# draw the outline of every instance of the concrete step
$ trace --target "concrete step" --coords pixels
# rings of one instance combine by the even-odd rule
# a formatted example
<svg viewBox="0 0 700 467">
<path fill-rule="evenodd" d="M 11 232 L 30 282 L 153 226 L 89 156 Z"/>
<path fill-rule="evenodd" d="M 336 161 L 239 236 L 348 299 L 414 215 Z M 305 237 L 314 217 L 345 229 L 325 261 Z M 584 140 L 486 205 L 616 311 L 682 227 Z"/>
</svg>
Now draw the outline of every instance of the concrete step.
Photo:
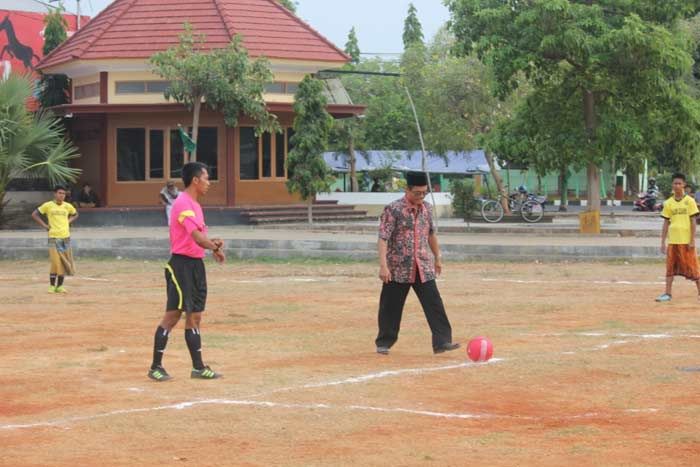
<svg viewBox="0 0 700 467">
<path fill-rule="evenodd" d="M 297 210 L 253 211 L 244 211 L 239 214 L 243 217 L 254 218 L 289 216 L 306 216 L 309 211 L 305 209 L 303 210 Z M 339 210 L 323 208 L 314 208 L 311 212 L 315 215 L 336 215 L 341 216 L 348 215 L 352 215 L 360 213 L 366 215 L 366 211 L 360 211 L 352 209 Z"/>
<path fill-rule="evenodd" d="M 288 216 L 266 217 L 260 217 L 250 218 L 249 222 L 254 225 L 290 223 L 303 223 L 307 222 L 307 215 L 302 216 Z M 359 214 L 345 215 L 341 216 L 335 215 L 313 215 L 313 222 L 337 222 L 360 221 L 375 220 L 375 219 L 367 216 L 366 213 L 357 213 Z"/>
</svg>

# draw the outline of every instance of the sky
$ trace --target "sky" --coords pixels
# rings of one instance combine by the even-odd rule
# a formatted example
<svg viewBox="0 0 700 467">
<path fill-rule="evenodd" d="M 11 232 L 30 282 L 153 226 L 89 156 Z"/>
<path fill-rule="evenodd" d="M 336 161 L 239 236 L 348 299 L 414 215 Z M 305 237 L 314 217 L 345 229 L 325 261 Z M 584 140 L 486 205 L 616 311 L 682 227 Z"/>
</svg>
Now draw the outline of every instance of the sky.
<svg viewBox="0 0 700 467">
<path fill-rule="evenodd" d="M 354 26 L 357 30 L 361 51 L 365 53 L 400 53 L 403 49 L 402 37 L 404 20 L 406 16 L 409 3 L 414 2 L 427 39 L 431 38 L 448 19 L 448 11 L 441 0 L 298 0 L 297 14 L 308 23 L 340 48 L 344 48 L 349 30 Z M 93 16 L 110 4 L 111 0 L 81 0 L 80 5 L 82 14 Z M 65 0 L 65 5 L 70 12 L 75 12 L 76 0 Z"/>
</svg>

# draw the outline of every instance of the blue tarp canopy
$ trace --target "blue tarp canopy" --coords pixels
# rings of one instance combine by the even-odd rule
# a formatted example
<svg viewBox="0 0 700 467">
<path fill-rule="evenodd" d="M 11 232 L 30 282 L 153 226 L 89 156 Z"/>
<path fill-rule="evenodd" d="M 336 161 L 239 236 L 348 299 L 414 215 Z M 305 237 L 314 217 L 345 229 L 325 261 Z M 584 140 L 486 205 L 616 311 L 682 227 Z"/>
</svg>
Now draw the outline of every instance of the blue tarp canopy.
<svg viewBox="0 0 700 467">
<path fill-rule="evenodd" d="M 356 151 L 356 171 L 362 172 L 375 170 L 390 167 L 394 170 L 402 172 L 422 170 L 422 156 L 421 151 Z M 433 174 L 471 174 L 488 172 L 489 168 L 483 150 L 475 150 L 468 152 L 448 152 L 443 156 L 431 153 L 427 154 L 428 171 Z M 340 152 L 326 152 L 324 156 L 326 164 L 335 172 L 349 172 L 349 156 Z"/>
</svg>

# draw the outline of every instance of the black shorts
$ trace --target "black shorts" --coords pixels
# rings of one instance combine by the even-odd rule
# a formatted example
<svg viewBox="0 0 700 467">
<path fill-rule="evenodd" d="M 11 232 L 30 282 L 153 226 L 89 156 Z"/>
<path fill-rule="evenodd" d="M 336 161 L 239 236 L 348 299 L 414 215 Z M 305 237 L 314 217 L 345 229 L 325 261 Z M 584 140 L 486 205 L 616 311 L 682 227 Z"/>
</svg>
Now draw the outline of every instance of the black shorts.
<svg viewBox="0 0 700 467">
<path fill-rule="evenodd" d="M 167 293 L 167 302 L 166 311 L 178 310 L 188 312 L 204 312 L 206 303 L 207 291 L 206 271 L 203 260 L 196 258 L 173 254 L 165 268 L 165 274 Z"/>
</svg>

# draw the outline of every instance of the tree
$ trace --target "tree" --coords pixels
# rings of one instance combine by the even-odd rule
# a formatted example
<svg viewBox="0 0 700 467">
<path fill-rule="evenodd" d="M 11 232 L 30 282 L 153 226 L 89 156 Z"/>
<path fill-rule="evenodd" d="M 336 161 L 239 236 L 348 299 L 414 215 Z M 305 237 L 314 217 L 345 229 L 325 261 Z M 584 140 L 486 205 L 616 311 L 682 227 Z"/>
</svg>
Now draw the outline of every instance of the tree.
<svg viewBox="0 0 700 467">
<path fill-rule="evenodd" d="M 347 154 L 348 157 L 351 192 L 359 192 L 359 183 L 357 175 L 357 153 L 366 150 L 365 133 L 365 126 L 363 120 L 356 117 L 335 120 L 333 126 L 330 138 L 332 149 L 337 152 Z"/>
<path fill-rule="evenodd" d="M 292 12 L 295 13 L 297 8 L 298 2 L 297 2 L 293 0 L 278 0 L 283 6 Z"/>
<path fill-rule="evenodd" d="M 434 153 L 444 154 L 450 151 L 467 151 L 482 147 L 483 139 L 499 122 L 509 118 L 515 104 L 521 97 L 520 93 L 515 93 L 502 102 L 492 94 L 495 83 L 492 71 L 474 55 L 458 57 L 450 53 L 455 41 L 453 35 L 443 27 L 422 54 L 417 54 L 415 47 L 406 51 L 402 62 L 407 83 L 411 87 L 421 119 L 426 146 Z M 507 194 L 493 152 L 486 147 L 486 159 L 498 190 L 502 195 L 504 209 L 508 212 Z"/>
<path fill-rule="evenodd" d="M 361 54 L 355 27 L 352 27 L 349 33 L 347 42 L 345 46 L 345 53 L 352 58 L 350 64 L 355 65 L 360 63 Z"/>
<path fill-rule="evenodd" d="M 423 44 L 424 38 L 422 27 L 417 15 L 417 10 L 413 3 L 410 2 L 407 16 L 404 23 L 403 41 L 405 50 L 417 44 Z"/>
<path fill-rule="evenodd" d="M 39 100 L 42 107 L 46 108 L 67 103 L 68 90 L 70 85 L 69 79 L 66 75 L 60 74 L 52 74 L 50 75 L 42 75 L 40 85 L 40 95 Z M 51 10 L 44 18 L 44 37 L 43 56 L 47 55 L 61 44 L 67 39 L 67 22 L 63 16 L 64 10 L 62 5 L 57 8 Z"/>
<path fill-rule="evenodd" d="M 495 0 L 445 0 L 451 14 L 450 27 L 457 37 L 457 52 L 465 55 L 474 51 L 493 67 L 497 85 L 496 94 L 501 97 L 509 95 L 525 79 L 541 97 L 551 102 L 558 87 L 566 89 L 566 93 L 558 93 L 560 110 L 556 115 L 567 122 L 571 116 L 563 112 L 573 112 L 577 122 L 570 137 L 584 141 L 575 162 L 588 168 L 589 210 L 600 210 L 600 165 L 616 157 L 621 160 L 660 148 L 674 136 L 683 148 L 680 152 L 692 158 L 697 154 L 700 121 L 697 103 L 691 99 L 681 78 L 688 72 L 691 62 L 685 38 L 675 27 L 678 19 L 695 15 L 699 6 L 695 0 L 660 2 L 652 0 L 610 0 L 605 2 L 562 0 L 519 2 Z M 536 139 L 547 140 L 551 127 L 532 130 L 542 134 Z M 554 148 L 553 157 L 566 153 L 566 148 Z M 562 143 L 561 137 L 551 141 Z"/>
<path fill-rule="evenodd" d="M 11 75 L 8 79 L 0 82 L 0 156 L 0 220 L 2 220 L 2 212 L 7 203 L 5 199 L 7 184 L 14 178 L 22 176 L 37 176 L 46 177 L 53 184 L 75 181 L 81 170 L 69 167 L 69 160 L 78 157 L 77 149 L 64 138 L 64 131 L 60 119 L 55 118 L 48 112 L 42 111 L 35 113 L 28 111 L 26 103 L 33 93 L 33 84 L 29 77 Z"/>
<path fill-rule="evenodd" d="M 257 133 L 279 131 L 279 125 L 275 116 L 268 112 L 263 95 L 266 84 L 272 82 L 273 76 L 266 59 L 251 60 L 246 49 L 242 45 L 241 36 L 235 36 L 227 47 L 206 52 L 204 35 L 195 35 L 190 25 L 185 23 L 185 31 L 180 36 L 179 44 L 164 51 L 154 54 L 150 60 L 154 68 L 154 72 L 171 83 L 164 93 L 166 98 L 184 104 L 193 112 L 192 139 L 196 145 L 201 109 L 204 102 L 210 110 L 222 112 L 226 125 L 232 127 L 237 126 L 239 117 L 242 113 L 257 122 Z M 195 148 L 185 162 L 197 160 Z"/>
<path fill-rule="evenodd" d="M 409 103 L 401 81 L 390 77 L 362 75 L 344 75 L 341 79 L 352 101 L 367 106 L 362 124 L 364 131 L 364 146 L 369 149 L 380 150 L 415 150 L 420 148 L 419 141 Z M 382 60 L 378 58 L 373 58 L 368 60 L 364 60 L 356 67 L 357 71 L 398 73 L 402 71 L 399 64 Z"/>
<path fill-rule="evenodd" d="M 300 84 L 295 96 L 294 111 L 296 115 L 294 122 L 294 129 L 295 133 L 291 141 L 292 149 L 288 156 L 287 165 L 289 176 L 287 187 L 290 193 L 298 193 L 302 199 L 308 202 L 308 218 L 309 224 L 313 224 L 312 208 L 316 193 L 329 192 L 333 178 L 323 156 L 328 145 L 328 141 L 333 124 L 333 120 L 326 110 L 327 101 L 323 93 L 325 88 L 321 82 L 307 75 Z"/>
</svg>

